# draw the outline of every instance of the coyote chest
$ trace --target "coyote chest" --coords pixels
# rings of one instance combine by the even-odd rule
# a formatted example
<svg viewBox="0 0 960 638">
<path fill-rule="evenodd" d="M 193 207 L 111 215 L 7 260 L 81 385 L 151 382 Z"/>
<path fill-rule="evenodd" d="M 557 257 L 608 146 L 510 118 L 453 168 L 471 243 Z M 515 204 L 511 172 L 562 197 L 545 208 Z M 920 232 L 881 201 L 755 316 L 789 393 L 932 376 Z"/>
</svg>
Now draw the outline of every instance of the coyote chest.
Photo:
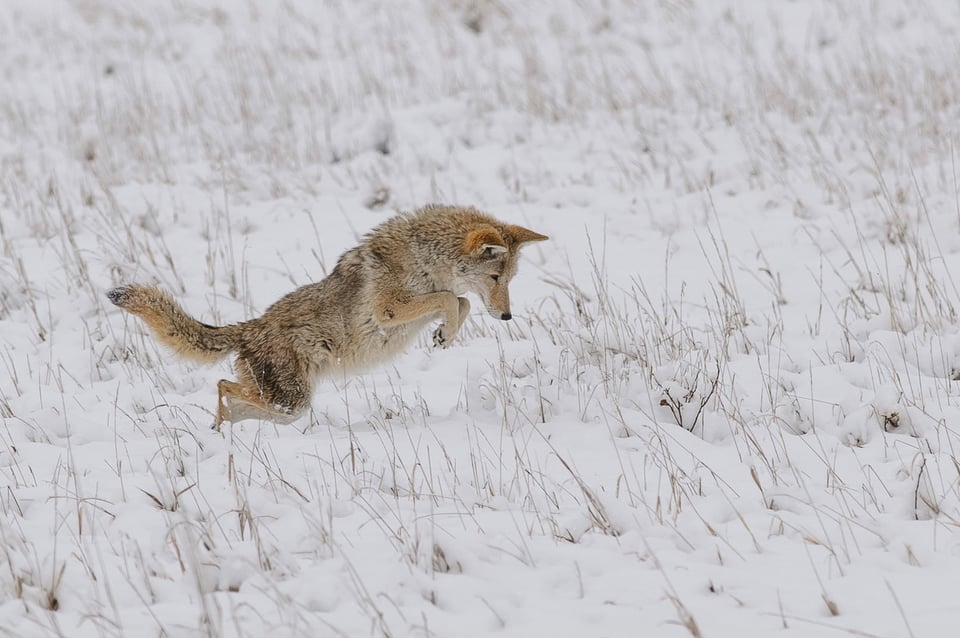
<svg viewBox="0 0 960 638">
<path fill-rule="evenodd" d="M 401 353 L 435 317 L 423 318 L 417 321 L 402 325 L 385 327 L 378 324 L 371 315 L 358 332 L 359 339 L 351 344 L 353 353 L 346 353 L 348 359 L 353 354 L 353 369 L 358 370 L 390 359 Z"/>
</svg>

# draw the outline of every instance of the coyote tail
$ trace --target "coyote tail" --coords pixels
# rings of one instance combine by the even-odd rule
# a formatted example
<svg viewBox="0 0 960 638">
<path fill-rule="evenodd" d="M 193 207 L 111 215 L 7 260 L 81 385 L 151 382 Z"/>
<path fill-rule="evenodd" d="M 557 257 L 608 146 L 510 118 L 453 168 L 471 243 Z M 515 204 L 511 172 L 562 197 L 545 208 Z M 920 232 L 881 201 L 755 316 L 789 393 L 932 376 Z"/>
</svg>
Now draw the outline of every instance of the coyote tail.
<svg viewBox="0 0 960 638">
<path fill-rule="evenodd" d="M 115 288 L 107 292 L 107 296 L 112 303 L 144 320 L 158 341 L 171 348 L 182 357 L 200 362 L 217 362 L 239 346 L 240 325 L 216 327 L 200 322 L 188 315 L 170 295 L 154 287 L 135 285 L 128 285 Z"/>
</svg>

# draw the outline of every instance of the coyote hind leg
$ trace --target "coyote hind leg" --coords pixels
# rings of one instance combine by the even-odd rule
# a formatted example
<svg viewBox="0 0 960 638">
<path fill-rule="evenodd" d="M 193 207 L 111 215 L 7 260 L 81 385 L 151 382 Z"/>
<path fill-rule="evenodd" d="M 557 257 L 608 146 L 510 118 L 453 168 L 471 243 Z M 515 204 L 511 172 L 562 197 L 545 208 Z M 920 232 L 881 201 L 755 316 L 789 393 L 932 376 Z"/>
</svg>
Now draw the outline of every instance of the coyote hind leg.
<svg viewBox="0 0 960 638">
<path fill-rule="evenodd" d="M 283 424 L 296 420 L 309 400 L 304 393 L 301 399 L 288 406 L 280 403 L 271 403 L 261 388 L 227 380 L 222 378 L 218 383 L 218 403 L 216 417 L 212 429 L 219 431 L 224 421 L 236 422 L 249 419 L 259 418 Z"/>
</svg>

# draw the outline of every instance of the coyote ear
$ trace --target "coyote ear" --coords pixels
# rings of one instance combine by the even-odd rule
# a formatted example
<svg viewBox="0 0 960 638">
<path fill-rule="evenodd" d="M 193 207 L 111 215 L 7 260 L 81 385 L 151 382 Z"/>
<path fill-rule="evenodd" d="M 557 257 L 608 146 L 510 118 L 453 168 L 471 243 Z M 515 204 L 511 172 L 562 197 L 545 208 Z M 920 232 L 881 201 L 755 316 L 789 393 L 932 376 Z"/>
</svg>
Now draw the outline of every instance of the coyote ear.
<svg viewBox="0 0 960 638">
<path fill-rule="evenodd" d="M 509 225 L 504 228 L 504 233 L 511 238 L 513 243 L 518 247 L 527 243 L 548 240 L 548 237 L 518 225 Z"/>
<path fill-rule="evenodd" d="M 492 227 L 486 227 L 469 231 L 465 238 L 463 247 L 464 253 L 476 256 L 482 258 L 491 258 L 507 252 L 507 248 L 503 238 L 499 232 Z"/>
<path fill-rule="evenodd" d="M 496 244 L 483 244 L 481 247 L 481 252 L 480 256 L 484 258 L 494 257 L 507 252 L 507 248 L 504 246 Z"/>
</svg>

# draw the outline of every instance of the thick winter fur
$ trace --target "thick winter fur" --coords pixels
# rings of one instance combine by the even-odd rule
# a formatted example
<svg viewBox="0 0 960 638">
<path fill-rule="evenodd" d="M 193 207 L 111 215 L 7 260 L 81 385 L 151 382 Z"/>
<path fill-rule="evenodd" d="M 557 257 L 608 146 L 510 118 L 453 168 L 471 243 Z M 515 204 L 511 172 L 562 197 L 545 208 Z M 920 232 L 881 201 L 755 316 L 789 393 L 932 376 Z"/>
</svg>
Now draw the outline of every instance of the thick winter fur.
<svg viewBox="0 0 960 638">
<path fill-rule="evenodd" d="M 476 293 L 490 315 L 503 320 L 511 319 L 508 286 L 516 272 L 518 249 L 526 243 L 547 240 L 546 236 L 516 225 L 506 224 L 475 209 L 433 205 L 388 220 L 368 234 L 360 245 L 344 253 L 326 279 L 301 287 L 277 301 L 259 318 L 229 326 L 212 326 L 193 319 L 166 293 L 149 286 L 131 285 L 115 288 L 106 294 L 114 304 L 142 318 L 157 338 L 183 357 L 202 362 L 214 362 L 234 351 L 237 381 L 219 380 L 216 428 L 223 422 L 256 417 L 285 422 L 297 417 L 309 406 L 314 383 L 324 375 L 350 373 L 389 359 L 402 351 L 416 334 L 437 318 L 441 322 L 433 334 L 434 345 L 445 348 L 452 342 L 471 307 L 465 293 Z"/>
</svg>

